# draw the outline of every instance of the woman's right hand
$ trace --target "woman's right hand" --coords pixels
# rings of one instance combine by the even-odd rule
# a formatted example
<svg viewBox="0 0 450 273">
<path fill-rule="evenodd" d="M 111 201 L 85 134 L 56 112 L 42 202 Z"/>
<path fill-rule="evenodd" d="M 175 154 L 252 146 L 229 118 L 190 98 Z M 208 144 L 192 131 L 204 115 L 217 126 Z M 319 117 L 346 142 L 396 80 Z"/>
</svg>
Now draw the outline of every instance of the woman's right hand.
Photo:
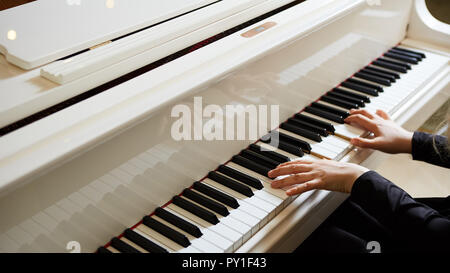
<svg viewBox="0 0 450 273">
<path fill-rule="evenodd" d="M 357 125 L 362 128 L 373 133 L 375 137 L 371 138 L 362 138 L 358 137 L 351 139 L 351 143 L 356 146 L 364 148 L 370 148 L 393 154 L 398 153 L 411 153 L 412 141 L 413 133 L 404 129 L 391 120 L 388 114 L 381 110 L 377 110 L 376 114 L 372 114 L 365 110 L 350 110 L 350 116 L 346 118 L 346 122 L 353 125 Z"/>
</svg>

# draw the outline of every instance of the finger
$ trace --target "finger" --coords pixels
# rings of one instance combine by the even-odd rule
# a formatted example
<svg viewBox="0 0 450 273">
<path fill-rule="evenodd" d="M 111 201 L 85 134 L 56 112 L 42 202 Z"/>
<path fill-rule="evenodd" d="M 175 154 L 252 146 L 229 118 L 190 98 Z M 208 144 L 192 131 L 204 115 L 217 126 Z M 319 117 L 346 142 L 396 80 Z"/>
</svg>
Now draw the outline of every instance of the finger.
<svg viewBox="0 0 450 273">
<path fill-rule="evenodd" d="M 351 115 L 361 114 L 361 115 L 365 116 L 370 119 L 373 119 L 374 118 L 373 114 L 364 109 L 352 109 L 350 112 Z"/>
<path fill-rule="evenodd" d="M 283 179 L 272 181 L 272 184 L 271 184 L 273 188 L 282 188 L 293 185 L 307 182 L 316 178 L 317 174 L 316 172 L 306 172 L 304 173 L 300 173 L 292 175 L 289 176 Z"/>
<path fill-rule="evenodd" d="M 345 122 L 352 124 L 352 123 L 358 125 L 367 130 L 372 131 L 372 132 L 376 130 L 376 124 L 372 120 L 365 116 L 361 114 L 352 114 L 345 119 Z"/>
<path fill-rule="evenodd" d="M 386 120 L 390 120 L 391 119 L 390 117 L 385 111 L 378 109 L 376 112 L 376 114 L 380 116 L 381 117 Z"/>
<path fill-rule="evenodd" d="M 287 162 L 283 163 L 277 166 L 277 168 L 279 167 L 295 164 L 310 164 L 314 163 L 313 160 L 299 159 L 295 160 L 294 160 Z"/>
<path fill-rule="evenodd" d="M 369 139 L 365 138 L 361 138 L 357 137 L 358 138 L 352 138 L 351 140 L 351 144 L 362 148 L 369 148 L 374 149 L 378 148 L 380 139 L 378 138 Z"/>
<path fill-rule="evenodd" d="M 315 179 L 310 181 L 309 181 L 292 188 L 286 191 L 286 194 L 290 196 L 295 195 L 301 194 L 311 190 L 317 189 L 321 189 L 322 188 L 322 184 L 320 180 L 319 179 Z"/>
<path fill-rule="evenodd" d="M 295 174 L 297 173 L 310 171 L 313 168 L 308 164 L 300 164 L 296 163 L 298 164 L 292 164 L 288 165 L 280 166 L 275 169 L 268 172 L 268 177 L 273 178 L 283 175 Z"/>
</svg>

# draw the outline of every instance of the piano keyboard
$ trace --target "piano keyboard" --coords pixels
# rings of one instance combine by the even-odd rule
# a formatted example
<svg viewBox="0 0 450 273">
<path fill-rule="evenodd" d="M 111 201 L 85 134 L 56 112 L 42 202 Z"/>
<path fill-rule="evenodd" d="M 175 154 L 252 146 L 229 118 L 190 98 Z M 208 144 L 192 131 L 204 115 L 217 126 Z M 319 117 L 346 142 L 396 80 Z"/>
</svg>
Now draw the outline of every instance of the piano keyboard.
<svg viewBox="0 0 450 273">
<path fill-rule="evenodd" d="M 394 47 L 298 113 L 284 122 L 280 126 L 258 141 L 252 144 L 213 171 L 200 181 L 195 182 L 165 205 L 157 209 L 132 228 L 128 228 L 119 236 L 115 237 L 106 245 L 98 248 L 98 253 L 173 253 L 234 252 L 253 235 L 257 232 L 295 198 L 287 196 L 284 189 L 273 189 L 267 173 L 281 163 L 298 159 L 313 158 L 338 159 L 351 148 L 349 139 L 362 135 L 366 132 L 343 122 L 349 114 L 349 109 L 366 109 L 372 112 L 379 109 L 392 113 L 420 87 L 424 80 L 432 76 L 435 56 L 399 47 Z M 270 147 L 270 139 L 275 132 L 279 135 L 279 147 Z"/>
</svg>

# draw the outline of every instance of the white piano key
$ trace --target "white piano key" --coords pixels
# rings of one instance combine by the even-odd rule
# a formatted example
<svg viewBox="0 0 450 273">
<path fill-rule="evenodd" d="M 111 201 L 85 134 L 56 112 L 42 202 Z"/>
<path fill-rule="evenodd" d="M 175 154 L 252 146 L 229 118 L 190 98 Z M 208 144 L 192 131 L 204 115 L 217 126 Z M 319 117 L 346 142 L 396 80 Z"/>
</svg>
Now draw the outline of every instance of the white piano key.
<svg viewBox="0 0 450 273">
<path fill-rule="evenodd" d="M 121 237 L 120 240 L 142 253 L 149 253 L 149 252 L 133 242 L 124 237 Z"/>
<path fill-rule="evenodd" d="M 240 238 L 241 242 L 241 244 L 247 240 L 251 236 L 252 232 L 252 227 L 247 225 L 240 221 L 234 218 L 235 214 L 231 214 L 219 220 L 223 223 L 241 234 Z M 237 245 L 236 248 L 240 246 L 241 245 Z"/>
<path fill-rule="evenodd" d="M 241 239 L 242 235 L 242 234 L 236 231 L 231 227 L 226 225 L 227 221 L 226 223 L 222 223 L 220 220 L 224 218 L 224 216 L 222 216 L 197 203 L 196 202 L 189 199 L 186 199 L 198 206 L 209 211 L 214 214 L 218 217 L 220 222 L 218 224 L 214 225 L 210 225 L 208 228 L 213 231 L 214 231 L 218 234 L 234 243 L 235 243 Z M 185 197 L 180 197 L 183 198 Z"/>
<path fill-rule="evenodd" d="M 272 194 L 267 191 L 263 190 L 258 190 L 254 191 L 255 196 L 269 203 L 270 203 L 276 207 L 282 205 L 284 200 L 279 198 Z M 268 183 L 265 183 L 264 186 L 267 187 L 271 187 L 265 184 L 267 184 Z"/>
<path fill-rule="evenodd" d="M 335 134 L 339 134 L 344 136 L 348 138 L 352 138 L 361 136 L 364 132 L 363 130 L 347 124 L 342 124 L 335 122 L 329 120 L 306 112 L 302 112 L 303 115 L 311 117 L 316 119 L 319 120 L 327 122 L 333 125 L 335 129 Z"/>
<path fill-rule="evenodd" d="M 220 203 L 226 207 L 230 214 L 226 217 L 231 217 L 236 220 L 239 221 L 252 230 L 255 226 L 258 230 L 258 225 L 260 221 L 259 219 L 252 216 L 239 208 L 232 208 L 225 204 L 221 203 L 221 202 L 214 199 L 216 202 Z M 194 189 L 191 189 L 194 191 L 198 194 L 202 195 L 209 198 L 212 198 Z M 241 230 L 245 232 L 246 228 L 243 228 L 245 227 L 239 225 L 239 230 Z"/>
<path fill-rule="evenodd" d="M 157 216 L 153 215 L 151 217 L 158 221 L 175 230 L 185 235 L 189 240 L 193 246 L 202 252 L 207 253 L 221 253 L 224 251 L 213 244 L 211 243 L 210 243 L 201 237 L 197 238 L 188 233 L 183 230 L 180 229 L 176 226 L 172 224 Z"/>
<path fill-rule="evenodd" d="M 250 198 L 239 193 L 214 181 L 209 179 L 206 179 L 202 182 L 212 187 L 225 193 L 237 199 L 240 206 L 243 210 L 257 218 L 261 219 L 265 219 L 269 214 L 269 212 L 268 212 L 263 209 L 258 207 L 253 204 L 246 202 L 248 199 L 255 198 L 253 197 Z"/>
<path fill-rule="evenodd" d="M 282 206 L 283 202 L 287 198 L 285 193 L 281 190 L 275 189 L 270 186 L 270 184 L 264 181 L 260 181 L 263 187 L 263 189 L 259 190 L 237 180 L 224 174 L 219 172 L 222 175 L 236 182 L 237 183 L 242 184 L 249 187 L 257 198 L 261 199 L 275 207 Z M 278 195 L 282 195 L 282 198 L 278 197 Z M 226 165 L 229 167 L 231 166 Z"/>
<path fill-rule="evenodd" d="M 311 156 L 309 155 L 305 155 L 302 157 L 300 157 L 274 147 L 270 145 L 260 141 L 255 143 L 255 144 L 266 150 L 271 151 L 273 151 L 285 156 L 287 156 L 291 161 L 294 160 L 303 158 L 306 156 Z"/>
<path fill-rule="evenodd" d="M 172 249 L 168 246 L 162 243 L 155 238 L 154 238 L 150 235 L 142 231 L 137 228 L 134 228 L 133 231 L 150 241 L 157 245 L 166 250 L 170 253 L 174 253 L 174 250 Z M 163 237 L 165 238 L 164 235 Z"/>
<path fill-rule="evenodd" d="M 326 137 L 322 138 L 324 143 L 329 143 L 327 144 L 339 147 L 344 150 L 345 149 L 347 149 L 350 145 L 350 143 L 348 141 L 341 138 L 337 137 L 333 135 L 329 135 Z"/>
<path fill-rule="evenodd" d="M 225 165 L 231 168 L 233 168 L 252 177 L 259 179 L 261 181 L 271 184 L 272 180 L 272 179 L 269 178 L 253 171 L 246 168 L 235 163 L 230 161 L 226 164 Z M 282 190 L 278 190 L 277 192 L 276 190 L 276 196 L 282 199 L 286 199 L 286 195 L 285 194 Z"/>
<path fill-rule="evenodd" d="M 246 233 L 242 231 L 238 231 L 236 226 L 234 226 L 234 224 L 238 224 L 240 223 L 236 223 L 229 217 L 223 216 L 211 210 L 192 200 L 185 198 L 188 200 L 198 206 L 216 215 L 216 216 L 220 222 L 219 224 L 211 226 L 210 229 L 216 232 L 217 233 L 222 235 L 228 239 L 233 242 L 233 249 L 237 249 L 242 243 L 242 237 Z M 184 198 L 183 196 L 180 198 Z"/>
<path fill-rule="evenodd" d="M 334 158 L 343 150 L 338 147 L 336 147 L 325 145 L 321 142 L 320 143 L 306 138 L 296 134 L 280 128 L 280 129 L 275 130 L 287 135 L 288 135 L 297 139 L 302 140 L 310 144 L 311 148 L 311 151 L 322 156 L 332 159 Z"/>
<path fill-rule="evenodd" d="M 178 253 L 201 253 L 201 251 L 200 251 L 194 247 L 193 246 L 189 246 L 189 247 L 181 249 Z"/>
<path fill-rule="evenodd" d="M 113 247 L 112 246 L 108 246 L 107 249 L 113 253 L 120 253 L 120 251 L 119 251 Z"/>
<path fill-rule="evenodd" d="M 166 208 L 172 213 L 190 222 L 199 227 L 203 234 L 202 238 L 203 238 L 211 243 L 224 250 L 224 252 L 231 252 L 233 249 L 233 242 L 227 238 L 225 238 L 223 234 L 218 234 L 215 230 L 211 229 L 213 225 L 209 223 L 197 216 L 173 204 L 169 204 Z"/>
<path fill-rule="evenodd" d="M 271 185 L 272 179 L 269 178 L 252 171 L 248 169 L 233 162 L 229 162 L 225 165 L 229 167 L 237 170 L 252 177 L 259 179 L 263 184 L 264 188 L 263 190 L 283 200 L 285 200 L 289 199 L 289 195 L 288 197 L 285 192 L 281 189 L 275 189 L 271 187 Z M 276 150 L 281 154 L 281 149 L 280 151 Z M 290 154 L 286 156 L 294 156 Z"/>
<path fill-rule="evenodd" d="M 173 252 L 177 252 L 184 248 L 184 247 L 180 245 L 168 238 L 156 231 L 150 228 L 143 224 L 139 224 L 135 229 L 136 233 L 138 231 L 145 234 L 148 239 L 152 241 L 157 241 L 161 244 L 165 246 L 164 248 L 170 248 Z"/>
</svg>

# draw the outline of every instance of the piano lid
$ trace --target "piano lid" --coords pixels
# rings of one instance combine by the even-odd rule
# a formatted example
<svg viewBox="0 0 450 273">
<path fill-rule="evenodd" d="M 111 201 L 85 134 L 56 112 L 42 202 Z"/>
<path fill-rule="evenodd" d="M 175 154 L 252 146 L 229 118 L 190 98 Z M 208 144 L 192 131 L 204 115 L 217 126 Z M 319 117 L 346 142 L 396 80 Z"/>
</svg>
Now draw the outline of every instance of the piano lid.
<svg viewBox="0 0 450 273">
<path fill-rule="evenodd" d="M 159 1 L 137 0 L 130 1 L 126 0 L 40 0 L 0 12 L 0 52 L 5 55 L 8 61 L 24 69 L 31 69 L 69 55 L 140 29 L 153 25 L 194 10 L 219 1 L 215 0 L 181 0 Z"/>
</svg>

